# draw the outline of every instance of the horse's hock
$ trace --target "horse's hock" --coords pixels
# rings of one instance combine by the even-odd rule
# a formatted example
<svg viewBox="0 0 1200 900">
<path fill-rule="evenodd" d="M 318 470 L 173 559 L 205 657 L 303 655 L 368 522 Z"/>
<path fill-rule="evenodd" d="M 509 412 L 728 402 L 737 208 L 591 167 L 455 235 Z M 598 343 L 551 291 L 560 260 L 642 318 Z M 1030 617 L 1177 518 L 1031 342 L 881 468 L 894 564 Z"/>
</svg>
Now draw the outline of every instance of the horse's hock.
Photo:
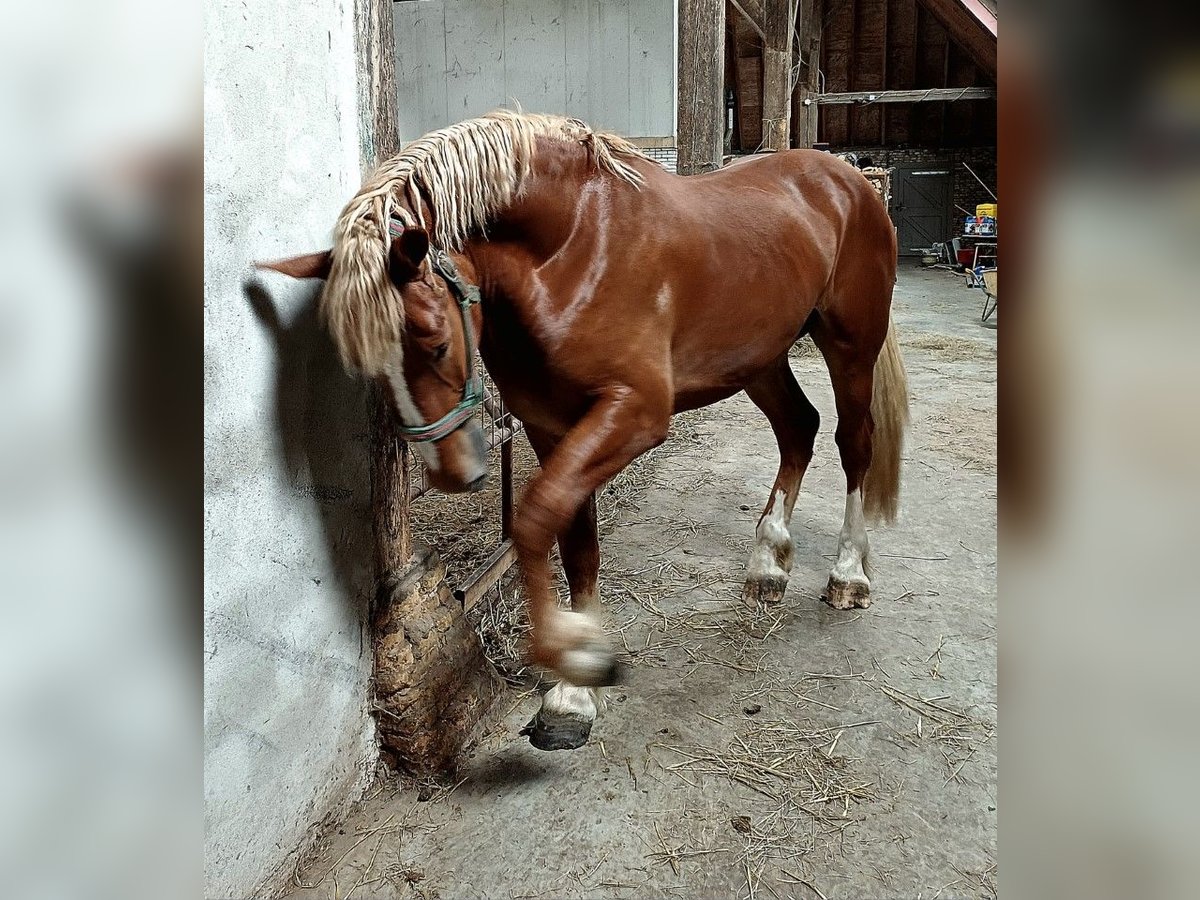
<svg viewBox="0 0 1200 900">
<path fill-rule="evenodd" d="M 375 707 L 378 732 L 382 746 L 402 770 L 418 774 L 436 773 L 450 768 L 467 737 L 499 694 L 503 684 L 484 655 L 480 641 L 447 583 L 446 570 L 435 549 L 417 547 L 413 563 L 394 586 L 382 592 L 372 621 L 375 646 Z"/>
</svg>

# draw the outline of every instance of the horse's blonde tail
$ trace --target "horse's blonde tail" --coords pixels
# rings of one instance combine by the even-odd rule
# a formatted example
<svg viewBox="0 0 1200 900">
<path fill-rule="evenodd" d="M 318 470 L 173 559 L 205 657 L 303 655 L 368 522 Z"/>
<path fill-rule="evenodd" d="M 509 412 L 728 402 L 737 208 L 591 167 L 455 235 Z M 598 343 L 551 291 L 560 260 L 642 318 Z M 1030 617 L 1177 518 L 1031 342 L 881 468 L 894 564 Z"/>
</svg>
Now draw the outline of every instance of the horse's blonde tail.
<svg viewBox="0 0 1200 900">
<path fill-rule="evenodd" d="M 897 341 L 894 323 L 889 317 L 887 335 L 874 367 L 871 413 L 874 424 L 871 461 L 863 481 L 863 505 L 865 516 L 872 521 L 893 522 L 897 516 L 900 486 L 901 459 L 905 432 L 909 419 L 907 376 Z"/>
</svg>

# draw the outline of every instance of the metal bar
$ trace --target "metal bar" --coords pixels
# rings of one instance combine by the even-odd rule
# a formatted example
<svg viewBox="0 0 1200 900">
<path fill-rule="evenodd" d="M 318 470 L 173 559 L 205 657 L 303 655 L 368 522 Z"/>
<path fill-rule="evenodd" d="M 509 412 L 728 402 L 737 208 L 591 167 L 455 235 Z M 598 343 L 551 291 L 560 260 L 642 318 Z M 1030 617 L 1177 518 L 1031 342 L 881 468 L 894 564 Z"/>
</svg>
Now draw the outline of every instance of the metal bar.
<svg viewBox="0 0 1200 900">
<path fill-rule="evenodd" d="M 968 171 L 980 184 L 994 200 L 999 201 L 996 195 L 980 177 L 974 171 L 964 160 L 963 165 Z"/>
<path fill-rule="evenodd" d="M 855 91 L 825 93 L 810 99 L 818 105 L 838 105 L 860 103 L 891 103 L 936 102 L 964 100 L 990 99 L 996 96 L 995 89 L 988 87 L 967 87 L 963 88 L 939 88 L 907 90 Z"/>
<path fill-rule="evenodd" d="M 506 539 L 492 553 L 472 574 L 464 585 L 454 590 L 454 596 L 462 605 L 464 611 L 468 611 L 476 605 L 486 592 L 492 588 L 516 561 L 516 551 L 511 541 Z"/>
<path fill-rule="evenodd" d="M 511 535 L 511 531 L 513 511 L 513 467 L 511 431 L 510 436 L 501 445 L 501 533 L 503 538 L 508 539 Z M 511 429 L 511 416 L 505 415 L 506 424 Z"/>
</svg>

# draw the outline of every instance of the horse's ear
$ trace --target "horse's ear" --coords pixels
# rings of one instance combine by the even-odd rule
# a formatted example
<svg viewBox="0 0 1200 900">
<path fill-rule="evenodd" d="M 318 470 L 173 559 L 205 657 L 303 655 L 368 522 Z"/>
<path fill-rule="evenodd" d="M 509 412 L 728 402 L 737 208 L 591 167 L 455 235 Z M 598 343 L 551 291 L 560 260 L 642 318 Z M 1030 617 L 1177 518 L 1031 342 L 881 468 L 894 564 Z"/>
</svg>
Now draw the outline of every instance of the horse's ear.
<svg viewBox="0 0 1200 900">
<path fill-rule="evenodd" d="M 408 227 L 401 234 L 393 238 L 390 249 L 390 264 L 392 277 L 400 285 L 417 277 L 421 263 L 430 249 L 429 235 L 422 227 Z"/>
<path fill-rule="evenodd" d="M 279 260 L 255 263 L 256 268 L 272 270 L 296 278 L 316 278 L 327 279 L 332 263 L 332 252 L 328 250 Z"/>
</svg>

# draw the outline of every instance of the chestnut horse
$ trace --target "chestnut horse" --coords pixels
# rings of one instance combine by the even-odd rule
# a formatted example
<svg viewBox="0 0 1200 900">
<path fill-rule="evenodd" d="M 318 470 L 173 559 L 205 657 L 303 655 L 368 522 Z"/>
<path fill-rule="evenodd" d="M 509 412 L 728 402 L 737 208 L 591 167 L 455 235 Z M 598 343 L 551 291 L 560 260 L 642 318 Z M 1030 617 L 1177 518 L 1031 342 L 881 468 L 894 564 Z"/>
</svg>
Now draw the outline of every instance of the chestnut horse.
<svg viewBox="0 0 1200 900">
<path fill-rule="evenodd" d="M 779 600 L 786 586 L 794 552 L 789 524 L 820 420 L 789 369 L 788 348 L 810 333 L 830 371 L 837 411 L 836 441 L 846 477 L 845 518 L 824 598 L 838 610 L 869 604 L 866 518 L 893 519 L 897 508 L 901 447 L 907 416 L 907 382 L 889 316 L 897 255 L 893 226 L 877 194 L 859 171 L 828 153 L 800 150 L 763 155 L 711 173 L 685 178 L 670 174 L 621 138 L 595 132 L 577 120 L 500 111 L 428 134 L 382 165 L 339 217 L 332 250 L 262 265 L 292 276 L 327 278 L 321 309 L 346 367 L 378 380 L 393 399 L 407 438 L 424 458 L 433 484 L 446 492 L 478 488 L 486 473 L 485 449 L 473 408 L 480 398 L 472 360 L 477 347 L 508 408 L 521 420 L 542 467 L 526 489 L 512 526 L 532 622 L 530 659 L 560 676 L 528 731 L 535 746 L 550 749 L 583 745 L 600 705 L 597 687 L 613 683 L 618 667 L 599 612 L 596 491 L 642 453 L 666 440 L 672 413 L 707 405 L 744 390 L 770 421 L 782 462 L 756 531 L 744 595 L 752 602 Z M 548 556 L 557 538 L 570 590 L 571 611 L 558 608 Z"/>
</svg>

